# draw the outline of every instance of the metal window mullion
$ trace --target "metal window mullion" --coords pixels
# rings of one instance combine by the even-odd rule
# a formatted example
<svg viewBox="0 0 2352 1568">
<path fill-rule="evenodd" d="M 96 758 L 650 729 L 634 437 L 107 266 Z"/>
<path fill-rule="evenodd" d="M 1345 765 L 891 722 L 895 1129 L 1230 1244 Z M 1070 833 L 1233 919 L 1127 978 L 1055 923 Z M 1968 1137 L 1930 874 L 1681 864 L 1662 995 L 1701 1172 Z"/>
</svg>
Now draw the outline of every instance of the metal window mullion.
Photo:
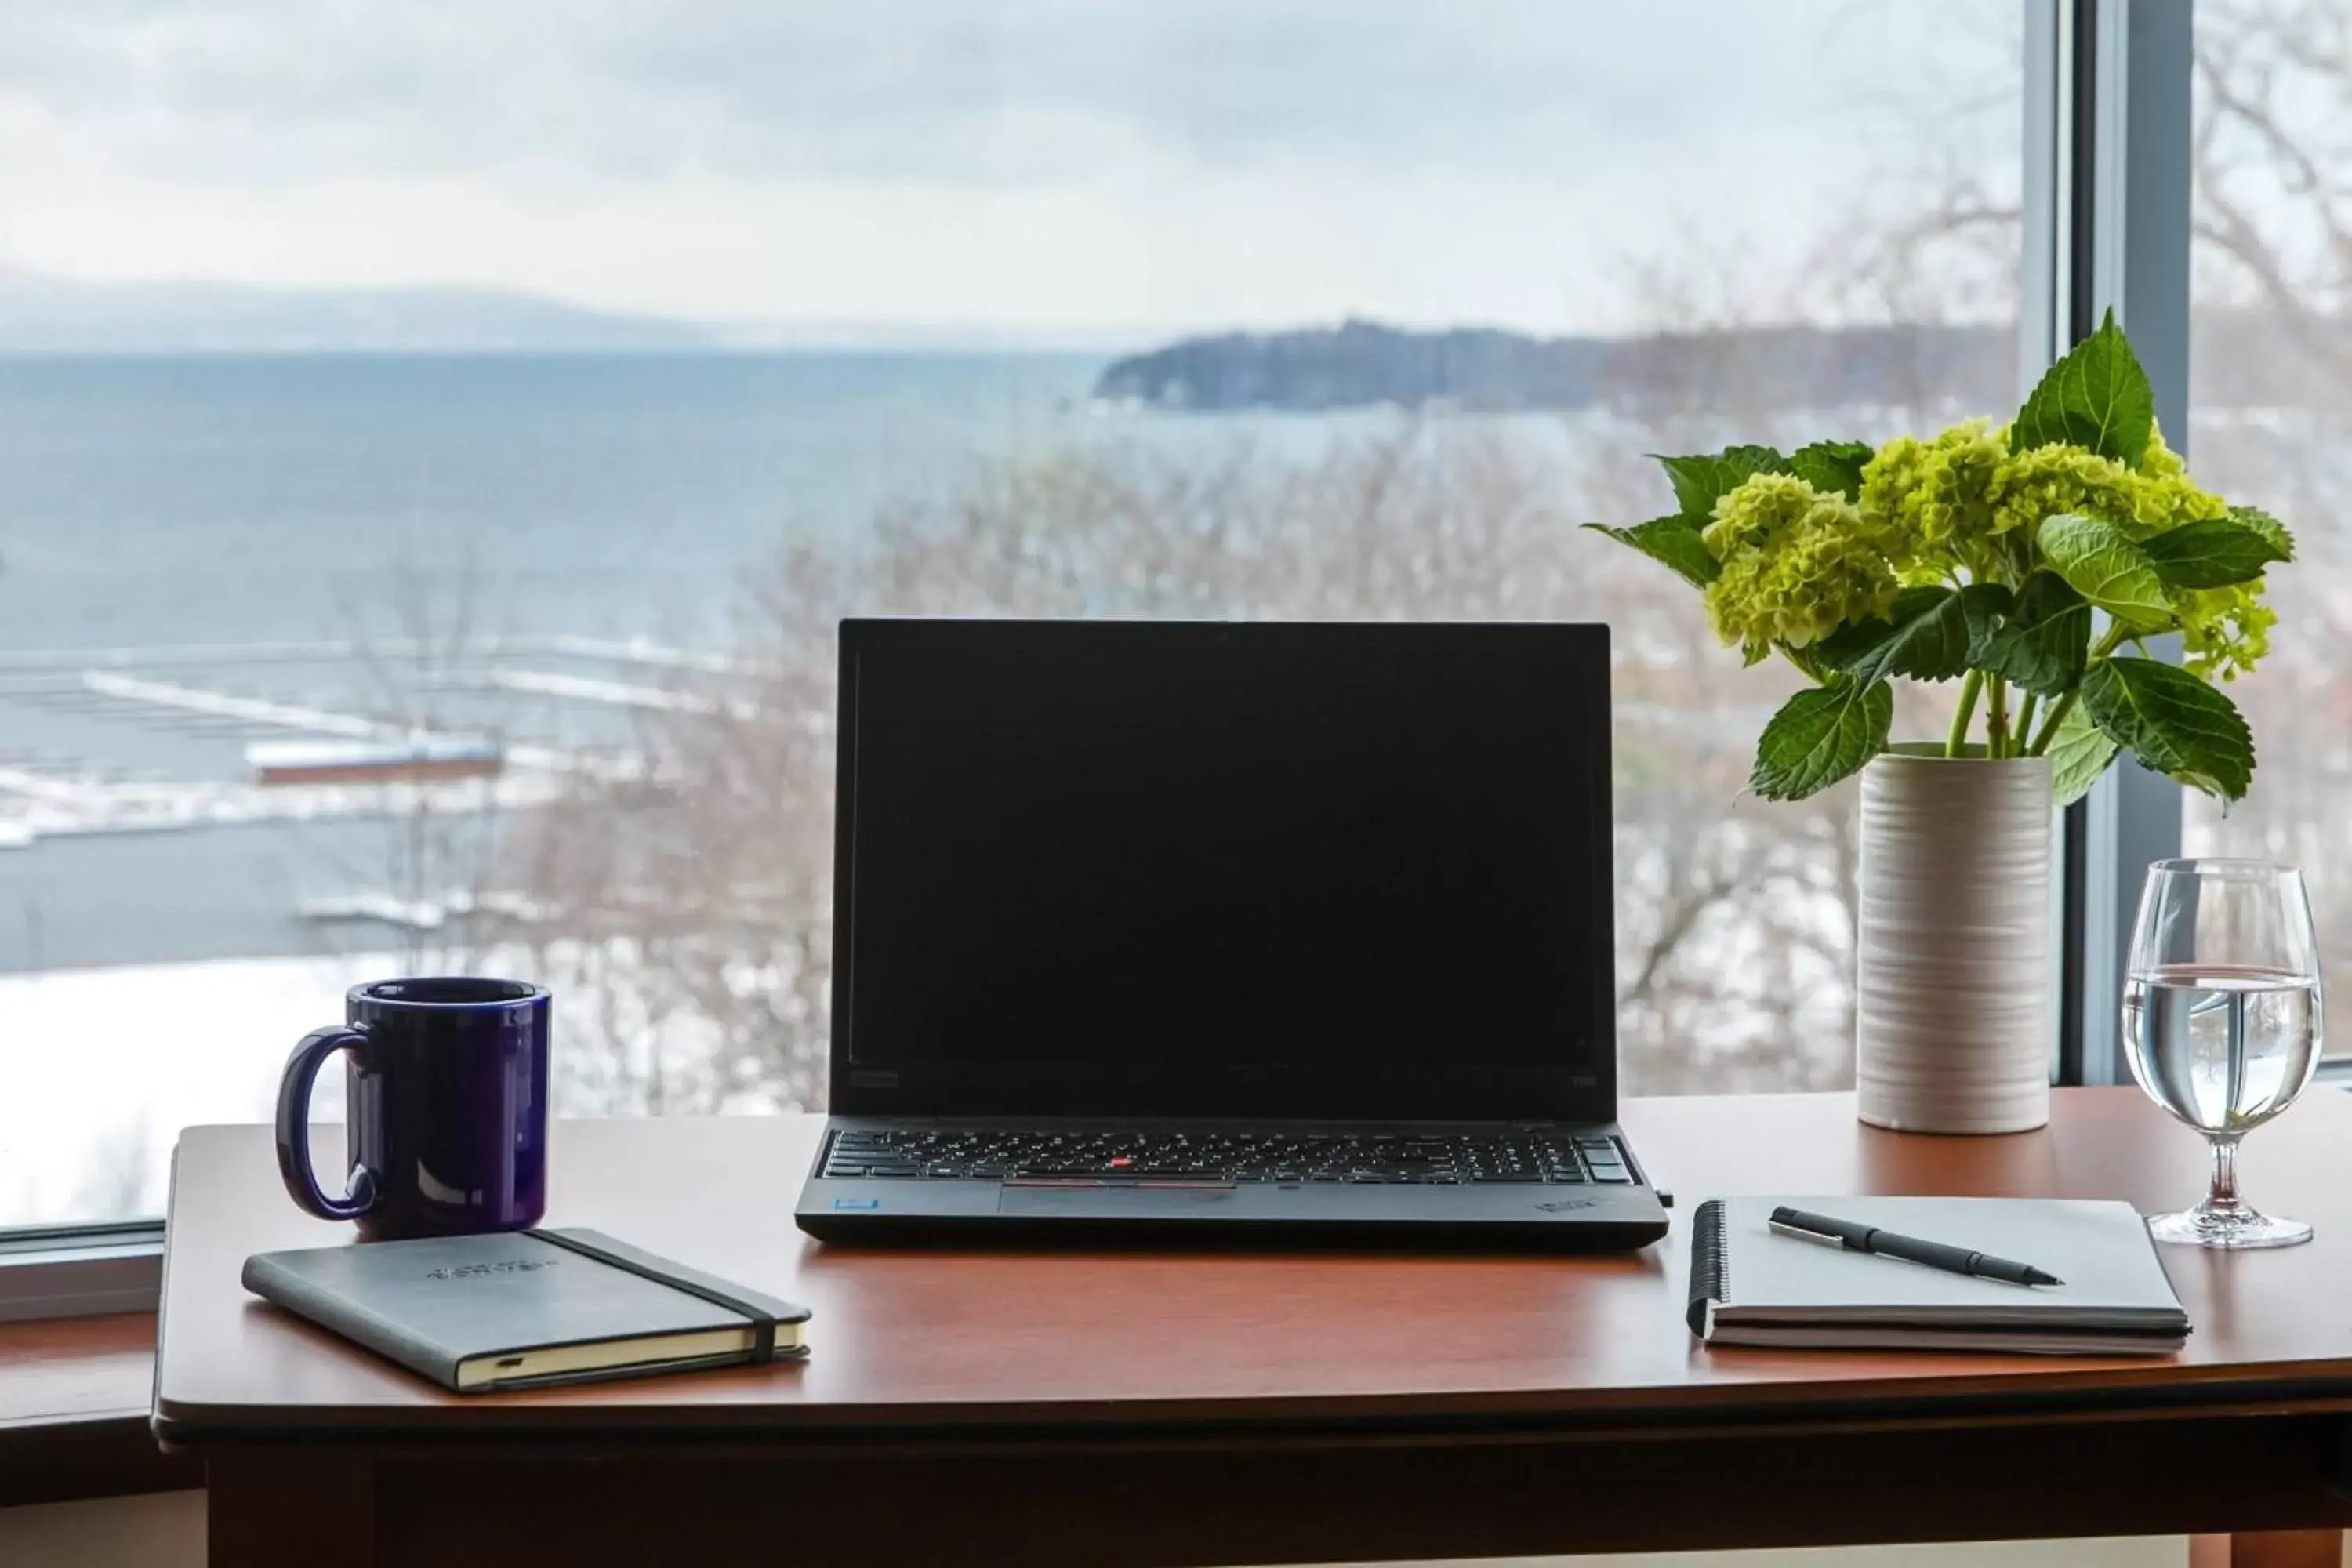
<svg viewBox="0 0 2352 1568">
<path fill-rule="evenodd" d="M 2088 335 L 2110 308 L 2126 327 L 2151 381 L 2158 422 L 2176 449 L 2187 450 L 2192 0 L 2074 0 L 2067 6 L 2074 100 L 2064 125 L 2072 139 L 2064 164 L 2075 186 L 2066 208 L 2073 231 L 2066 237 L 2068 341 Z M 2119 1031 L 2118 1001 L 2140 884 L 2148 862 L 2180 853 L 2181 788 L 2126 757 L 2064 817 L 2064 971 L 2060 1056 L 2060 1081 L 2102 1084 L 2127 1079 Z"/>
</svg>

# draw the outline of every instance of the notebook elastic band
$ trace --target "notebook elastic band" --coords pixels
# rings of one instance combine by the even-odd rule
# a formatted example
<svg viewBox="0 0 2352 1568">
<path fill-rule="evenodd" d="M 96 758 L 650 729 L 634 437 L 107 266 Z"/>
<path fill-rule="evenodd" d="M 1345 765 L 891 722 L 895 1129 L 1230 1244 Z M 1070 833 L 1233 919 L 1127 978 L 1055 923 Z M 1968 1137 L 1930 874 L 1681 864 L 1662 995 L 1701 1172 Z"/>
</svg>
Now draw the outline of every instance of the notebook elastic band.
<svg viewBox="0 0 2352 1568">
<path fill-rule="evenodd" d="M 523 1232 L 534 1238 L 700 1299 L 750 1320 L 755 1335 L 751 1360 L 754 1364 L 770 1363 L 773 1358 L 778 1321 L 764 1310 L 717 1288 L 665 1272 L 635 1259 L 582 1240 L 549 1230 L 530 1229 Z"/>
</svg>

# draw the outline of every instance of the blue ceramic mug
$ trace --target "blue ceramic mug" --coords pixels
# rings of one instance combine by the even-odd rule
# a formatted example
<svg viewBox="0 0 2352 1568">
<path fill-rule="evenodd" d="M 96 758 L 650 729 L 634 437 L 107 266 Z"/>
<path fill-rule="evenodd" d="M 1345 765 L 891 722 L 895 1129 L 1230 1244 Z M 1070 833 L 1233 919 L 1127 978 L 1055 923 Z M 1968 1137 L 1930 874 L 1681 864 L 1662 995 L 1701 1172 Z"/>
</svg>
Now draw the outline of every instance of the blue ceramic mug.
<svg viewBox="0 0 2352 1568">
<path fill-rule="evenodd" d="M 537 1224 L 545 1210 L 550 995 L 545 988 L 520 982 L 470 977 L 425 977 L 377 982 L 354 988 L 347 994 L 347 1025 L 314 1030 L 293 1049 L 281 1079 L 275 1120 L 278 1158 L 287 1190 L 300 1207 L 322 1219 L 355 1221 L 363 1240 L 516 1230 Z M 308 1124 L 313 1080 L 327 1058 L 339 1049 L 347 1055 L 349 1172 L 341 1196 L 324 1191 L 311 1163 Z"/>
</svg>

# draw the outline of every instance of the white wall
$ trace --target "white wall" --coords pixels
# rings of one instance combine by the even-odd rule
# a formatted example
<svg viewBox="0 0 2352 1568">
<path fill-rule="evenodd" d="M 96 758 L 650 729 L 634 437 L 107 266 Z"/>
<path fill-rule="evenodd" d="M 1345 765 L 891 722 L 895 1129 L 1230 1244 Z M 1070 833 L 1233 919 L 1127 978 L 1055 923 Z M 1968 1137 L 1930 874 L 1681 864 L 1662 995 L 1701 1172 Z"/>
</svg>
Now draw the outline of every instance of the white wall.
<svg viewBox="0 0 2352 1568">
<path fill-rule="evenodd" d="M 9 1568 L 205 1568 L 205 1494 L 187 1491 L 0 1510 L 0 1563 Z M 2186 1541 L 2179 1536 L 1948 1546 L 1914 1546 L 1723 1553 L 1674 1553 L 1543 1560 L 1564 1568 L 2183 1568 L 2188 1557 Z M 1457 1568 L 1529 1568 L 1529 1561 L 1487 1561 Z"/>
<path fill-rule="evenodd" d="M 0 1509 L 0 1563 L 9 1568 L 204 1568 L 205 1558 L 205 1496 L 200 1489 L 179 1492 Z"/>
</svg>

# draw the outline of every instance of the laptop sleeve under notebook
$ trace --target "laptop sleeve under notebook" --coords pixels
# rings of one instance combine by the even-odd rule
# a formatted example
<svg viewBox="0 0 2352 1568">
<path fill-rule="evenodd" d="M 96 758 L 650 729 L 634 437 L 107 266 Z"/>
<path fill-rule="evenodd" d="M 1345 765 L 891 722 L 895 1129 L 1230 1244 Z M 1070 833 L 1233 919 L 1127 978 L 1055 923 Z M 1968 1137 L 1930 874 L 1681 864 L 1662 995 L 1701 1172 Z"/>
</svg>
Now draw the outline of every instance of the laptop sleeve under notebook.
<svg viewBox="0 0 2352 1568">
<path fill-rule="evenodd" d="M 2142 1217 L 2119 1202 L 1951 1197 L 1764 1197 L 1708 1200 L 1695 1212 L 1687 1320 L 1692 1332 L 1708 1343 L 1783 1347 L 1990 1350 L 2051 1354 L 2168 1353 L 2179 1348 L 2190 1328 Z M 2061 1278 L 2063 1285 L 2028 1287 L 1948 1272 L 1890 1257 L 1822 1246 L 1773 1233 L 1767 1221 L 1781 1204 L 2032 1264 Z"/>
</svg>

